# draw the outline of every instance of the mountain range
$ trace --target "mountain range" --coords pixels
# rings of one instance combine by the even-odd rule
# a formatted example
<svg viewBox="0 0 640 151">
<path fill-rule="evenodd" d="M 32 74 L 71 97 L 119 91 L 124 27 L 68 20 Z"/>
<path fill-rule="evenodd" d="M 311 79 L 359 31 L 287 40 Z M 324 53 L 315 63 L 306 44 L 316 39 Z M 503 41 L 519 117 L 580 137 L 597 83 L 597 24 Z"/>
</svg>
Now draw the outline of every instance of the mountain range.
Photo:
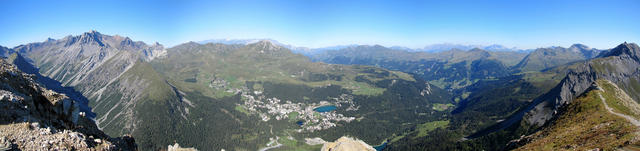
<svg viewBox="0 0 640 151">
<path fill-rule="evenodd" d="M 476 48 L 485 50 L 498 52 L 503 51 L 514 51 L 518 52 L 527 53 L 533 51 L 533 49 L 521 49 L 514 47 L 510 48 L 502 45 L 497 44 L 487 45 L 488 46 L 480 45 L 468 45 L 445 43 L 440 44 L 434 44 L 428 45 L 422 48 L 411 48 L 400 46 L 393 46 L 389 47 L 390 49 L 407 51 L 410 52 L 430 52 L 432 53 L 446 51 L 454 49 L 463 50 L 470 50 Z M 232 44 L 237 44 L 244 45 L 254 43 L 260 41 L 266 40 L 270 41 L 275 44 L 289 49 L 293 52 L 302 54 L 307 56 L 322 53 L 329 50 L 336 50 L 345 48 L 350 47 L 355 47 L 359 46 L 358 44 L 344 45 L 329 46 L 325 47 L 313 48 L 299 46 L 295 46 L 290 44 L 286 44 L 272 39 L 212 39 L 208 40 L 198 41 L 198 43 L 203 44 L 209 43 Z"/>
<path fill-rule="evenodd" d="M 550 47 L 531 50 L 519 50 L 498 45 L 476 46 L 445 44 L 416 49 L 375 45 L 350 45 L 313 49 L 288 45 L 267 39 L 227 40 L 227 39 L 185 43 L 169 48 L 157 43 L 151 45 L 118 35 L 112 36 L 93 31 L 79 35 L 20 45 L 13 48 L 0 47 L 0 54 L 13 74 L 17 69 L 25 77 L 35 77 L 23 85 L 37 85 L 63 95 L 74 106 L 61 122 L 42 122 L 59 129 L 86 132 L 76 126 L 61 127 L 81 113 L 92 131 L 84 133 L 113 143 L 115 148 L 120 147 L 130 149 L 135 138 L 135 148 L 142 150 L 161 150 L 183 146 L 206 150 L 319 150 L 340 148 L 340 142 L 350 142 L 367 149 L 388 150 L 459 150 L 552 149 L 633 149 L 637 147 L 640 88 L 640 48 L 634 43 L 625 43 L 608 50 L 593 49 L 581 44 L 575 44 L 568 48 Z M 25 86 L 12 85 L 1 89 L 9 94 L 26 94 L 14 88 Z M 559 141 L 553 137 L 572 138 L 568 141 Z M 12 74 L 1 74 L 2 78 L 11 78 Z M 10 101 L 3 100 L 2 105 L 11 106 Z M 119 139 L 108 136 L 128 136 Z M 9 144 L 19 144 L 14 138 Z M 82 140 L 90 145 L 97 142 Z M 576 127 L 596 127 L 586 129 Z"/>
</svg>

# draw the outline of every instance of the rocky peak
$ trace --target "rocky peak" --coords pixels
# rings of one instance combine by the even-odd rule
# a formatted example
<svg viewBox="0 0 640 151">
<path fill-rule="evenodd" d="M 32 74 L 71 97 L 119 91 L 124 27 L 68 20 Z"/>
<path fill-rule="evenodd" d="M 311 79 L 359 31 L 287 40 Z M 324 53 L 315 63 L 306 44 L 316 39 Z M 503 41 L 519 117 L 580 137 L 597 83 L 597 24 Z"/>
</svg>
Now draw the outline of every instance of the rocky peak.
<svg viewBox="0 0 640 151">
<path fill-rule="evenodd" d="M 637 61 L 640 61 L 640 49 L 638 45 L 634 43 L 629 43 L 625 42 L 621 44 L 607 52 L 603 55 L 603 57 L 616 56 L 627 56 L 632 58 Z"/>
<path fill-rule="evenodd" d="M 128 37 L 126 37 L 121 41 L 121 45 L 133 45 L 135 42 Z"/>
<path fill-rule="evenodd" d="M 568 48 L 566 49 L 572 52 L 580 53 L 581 54 L 587 59 L 593 58 L 597 56 L 600 52 L 600 50 L 593 48 L 591 48 L 585 45 L 581 44 L 574 44 Z"/>
<path fill-rule="evenodd" d="M 270 52 L 274 52 L 282 48 L 282 47 L 275 44 L 272 41 L 268 40 L 262 40 L 253 44 L 248 45 L 248 46 L 252 46 L 262 53 Z"/>
<path fill-rule="evenodd" d="M 281 47 L 277 45 L 272 42 L 273 41 L 267 40 L 262 40 L 254 44 L 262 48 L 265 48 L 270 50 L 278 48 L 279 48 Z"/>
<path fill-rule="evenodd" d="M 102 34 L 94 30 L 91 30 L 93 31 L 83 33 L 79 38 L 79 42 L 83 43 L 84 44 L 95 43 L 99 45 L 100 46 L 104 46 L 104 43 L 102 42 L 103 36 Z"/>
<path fill-rule="evenodd" d="M 118 47 L 120 49 L 140 49 L 146 47 L 146 44 L 145 44 L 141 42 L 136 42 L 129 38 L 130 37 L 125 37 L 119 42 Z"/>
</svg>

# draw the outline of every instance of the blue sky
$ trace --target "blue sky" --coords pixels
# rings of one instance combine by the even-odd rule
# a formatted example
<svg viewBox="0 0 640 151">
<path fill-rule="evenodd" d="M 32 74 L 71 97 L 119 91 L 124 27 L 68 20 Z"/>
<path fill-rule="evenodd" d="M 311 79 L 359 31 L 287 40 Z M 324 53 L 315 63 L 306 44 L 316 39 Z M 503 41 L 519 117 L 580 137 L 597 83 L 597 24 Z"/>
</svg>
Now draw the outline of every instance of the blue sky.
<svg viewBox="0 0 640 151">
<path fill-rule="evenodd" d="M 239 0 L 219 1 L 194 1 L 162 0 L 152 1 L 118 0 L 59 1 L 6 0 L 0 0 L 0 45 L 11 47 L 24 43 L 44 41 L 48 37 L 58 39 L 68 35 L 76 35 L 92 30 L 96 30 L 104 34 L 129 36 L 133 39 L 151 43 L 156 41 L 170 47 L 185 42 L 212 39 L 224 39 L 269 38 L 297 46 L 316 47 L 350 44 L 380 44 L 386 46 L 400 45 L 415 48 L 438 43 L 473 44 L 485 45 L 500 44 L 511 47 L 530 48 L 553 46 L 568 46 L 574 43 L 582 43 L 595 48 L 610 48 L 625 41 L 640 43 L 640 1 L 634 0 L 506 0 L 486 1 L 466 0 L 408 1 L 390 0 L 386 1 L 368 0 L 358 1 L 336 0 L 292 0 L 288 1 L 272 0 L 246 1 Z"/>
</svg>

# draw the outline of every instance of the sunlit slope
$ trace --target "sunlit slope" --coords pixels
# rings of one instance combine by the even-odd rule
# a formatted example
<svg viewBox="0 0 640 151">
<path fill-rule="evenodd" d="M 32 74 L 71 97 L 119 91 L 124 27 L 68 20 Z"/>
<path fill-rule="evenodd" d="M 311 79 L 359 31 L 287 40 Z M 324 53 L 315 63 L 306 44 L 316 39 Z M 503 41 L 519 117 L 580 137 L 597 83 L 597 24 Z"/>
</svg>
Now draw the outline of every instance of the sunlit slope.
<svg viewBox="0 0 640 151">
<path fill-rule="evenodd" d="M 628 96 L 625 92 L 609 81 L 603 80 L 599 80 L 596 87 L 579 97 L 566 107 L 564 112 L 549 126 L 540 131 L 528 136 L 522 138 L 518 141 L 531 141 L 517 150 L 588 150 L 598 148 L 606 150 L 614 150 L 624 146 L 634 147 L 631 144 L 639 145 L 638 138 L 640 138 L 640 124 L 637 119 L 640 117 L 640 106 Z"/>
</svg>

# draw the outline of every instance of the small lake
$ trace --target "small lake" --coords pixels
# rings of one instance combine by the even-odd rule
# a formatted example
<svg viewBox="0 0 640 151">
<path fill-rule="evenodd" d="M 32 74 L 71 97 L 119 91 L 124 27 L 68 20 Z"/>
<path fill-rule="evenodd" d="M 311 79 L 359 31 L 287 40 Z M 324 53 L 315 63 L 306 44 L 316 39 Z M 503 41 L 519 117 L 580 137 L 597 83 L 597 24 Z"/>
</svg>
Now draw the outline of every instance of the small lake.
<svg viewBox="0 0 640 151">
<path fill-rule="evenodd" d="M 337 107 L 333 105 L 328 105 L 324 106 L 318 107 L 312 110 L 315 110 L 313 111 L 320 112 L 329 112 L 337 109 Z"/>
<path fill-rule="evenodd" d="M 376 149 L 376 151 L 381 151 L 386 147 L 388 142 L 386 140 L 384 143 L 378 146 L 374 146 L 374 149 Z"/>
</svg>

